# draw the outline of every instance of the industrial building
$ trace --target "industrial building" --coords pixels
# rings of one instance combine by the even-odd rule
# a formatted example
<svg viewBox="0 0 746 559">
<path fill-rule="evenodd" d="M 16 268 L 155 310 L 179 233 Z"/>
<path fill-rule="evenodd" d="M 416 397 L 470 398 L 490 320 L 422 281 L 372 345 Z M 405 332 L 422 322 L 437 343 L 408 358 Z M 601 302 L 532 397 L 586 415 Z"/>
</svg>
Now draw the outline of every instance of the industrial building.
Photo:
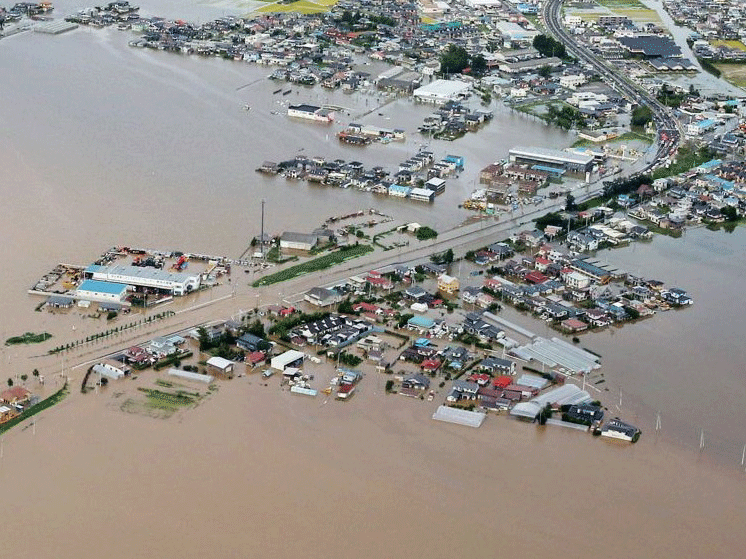
<svg viewBox="0 0 746 559">
<path fill-rule="evenodd" d="M 90 280 L 84 280 L 76 290 L 75 294 L 77 298 L 84 300 L 107 302 L 115 302 L 120 303 L 124 301 L 127 293 L 127 285 L 123 283 L 114 283 L 106 281 Z"/>
<path fill-rule="evenodd" d="M 587 181 L 594 164 L 594 156 L 590 154 L 569 153 L 561 150 L 537 147 L 514 147 L 509 152 L 509 159 L 511 163 L 529 165 L 533 169 L 547 172 L 554 175 L 561 175 L 567 172 L 577 174 L 585 174 Z"/>
<path fill-rule="evenodd" d="M 300 105 L 289 105 L 287 113 L 289 117 L 301 118 L 318 122 L 331 123 L 334 119 L 334 112 L 333 110 L 306 104 L 302 104 Z"/>
<path fill-rule="evenodd" d="M 471 90 L 471 84 L 464 82 L 452 80 L 438 79 L 413 91 L 413 96 L 415 101 L 439 104 L 443 104 L 448 101 L 452 101 L 464 98 L 468 96 Z"/>
<path fill-rule="evenodd" d="M 144 267 L 123 265 L 104 266 L 96 265 L 90 265 L 84 272 L 84 278 L 115 284 L 123 284 L 127 286 L 155 289 L 179 296 L 184 295 L 199 288 L 202 280 L 199 275 L 175 272 L 169 272 L 148 266 Z M 115 301 L 115 298 L 110 295 L 95 300 Z M 81 296 L 80 290 L 85 287 L 86 281 L 78 289 L 78 296 Z"/>
</svg>

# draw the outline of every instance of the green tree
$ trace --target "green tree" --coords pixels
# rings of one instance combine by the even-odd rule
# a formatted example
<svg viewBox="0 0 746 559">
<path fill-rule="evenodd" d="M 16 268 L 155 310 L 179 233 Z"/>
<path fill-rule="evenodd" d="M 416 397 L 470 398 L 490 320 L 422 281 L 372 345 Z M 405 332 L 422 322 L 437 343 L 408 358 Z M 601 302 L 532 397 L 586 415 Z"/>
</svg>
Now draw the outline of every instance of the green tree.
<svg viewBox="0 0 746 559">
<path fill-rule="evenodd" d="M 460 73 L 468 66 L 469 58 L 467 51 L 462 47 L 450 44 L 440 56 L 441 71 L 443 74 Z"/>
<path fill-rule="evenodd" d="M 22 374 L 21 376 L 21 380 L 24 382 L 28 379 L 28 375 L 26 374 Z"/>
<path fill-rule="evenodd" d="M 565 210 L 568 211 L 575 211 L 577 207 L 576 205 L 574 196 L 570 193 L 568 193 L 566 199 Z"/>
<path fill-rule="evenodd" d="M 7 380 L 7 384 L 10 388 L 11 387 L 13 386 L 13 382 L 12 378 L 8 378 Z"/>
<path fill-rule="evenodd" d="M 641 105 L 634 108 L 632 112 L 631 124 L 634 126 L 644 126 L 652 120 L 652 110 L 646 106 Z"/>
<path fill-rule="evenodd" d="M 264 326 L 259 319 L 255 319 L 254 321 L 250 323 L 246 330 L 249 333 L 260 338 L 266 338 L 266 332 Z"/>
<path fill-rule="evenodd" d="M 553 57 L 566 58 L 567 56 L 566 50 L 563 44 L 548 36 L 541 34 L 535 37 L 533 41 L 533 47 L 539 51 L 544 57 Z"/>
<path fill-rule="evenodd" d="M 544 78 L 548 78 L 551 76 L 552 70 L 550 66 L 548 65 L 543 65 L 538 71 L 539 76 L 540 76 Z"/>
<path fill-rule="evenodd" d="M 472 74 L 480 76 L 486 73 L 488 68 L 487 66 L 487 62 L 484 56 L 478 54 L 472 57 L 470 66 L 471 68 Z"/>
<path fill-rule="evenodd" d="M 385 388 L 386 392 L 391 392 L 393 388 L 394 384 L 394 381 L 392 380 L 388 380 L 386 383 Z"/>
<path fill-rule="evenodd" d="M 34 369 L 32 373 L 33 376 L 38 378 L 40 373 L 39 373 L 38 369 Z"/>
<path fill-rule="evenodd" d="M 205 327 L 198 327 L 198 335 L 199 347 L 200 351 L 204 351 L 208 349 L 212 346 L 208 333 Z"/>
</svg>

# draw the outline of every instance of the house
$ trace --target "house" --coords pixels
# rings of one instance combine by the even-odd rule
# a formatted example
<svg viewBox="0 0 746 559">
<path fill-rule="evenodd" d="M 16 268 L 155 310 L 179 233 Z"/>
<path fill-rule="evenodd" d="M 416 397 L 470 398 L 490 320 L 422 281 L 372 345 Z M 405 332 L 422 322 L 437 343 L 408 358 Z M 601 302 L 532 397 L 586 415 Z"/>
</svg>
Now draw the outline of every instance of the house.
<svg viewBox="0 0 746 559">
<path fill-rule="evenodd" d="M 402 382 L 402 388 L 410 389 L 423 390 L 427 390 L 430 385 L 430 379 L 426 375 L 419 373 L 414 373 L 416 374 L 406 376 Z"/>
<path fill-rule="evenodd" d="M 475 304 L 478 296 L 483 292 L 480 287 L 473 286 L 469 286 L 461 290 L 461 297 L 464 302 L 470 304 Z"/>
<path fill-rule="evenodd" d="M 489 383 L 491 378 L 489 374 L 483 373 L 473 373 L 466 379 L 470 382 L 473 382 L 477 384 L 481 387 L 485 386 Z"/>
<path fill-rule="evenodd" d="M 224 378 L 233 378 L 235 364 L 233 361 L 216 356 L 214 356 L 207 360 L 207 370 Z"/>
<path fill-rule="evenodd" d="M 259 351 L 255 351 L 248 354 L 245 359 L 245 362 L 253 367 L 254 367 L 266 361 L 266 356 L 263 352 Z"/>
<path fill-rule="evenodd" d="M 12 408 L 0 404 L 0 424 L 13 418 L 16 414 Z"/>
<path fill-rule="evenodd" d="M 448 294 L 452 294 L 459 290 L 459 282 L 458 278 L 445 274 L 443 274 L 438 277 L 438 290 Z"/>
<path fill-rule="evenodd" d="M 511 375 L 515 375 L 516 370 L 516 366 L 515 362 L 501 358 L 491 357 L 487 357 L 479 363 L 478 368 L 481 370 L 487 371 L 491 374 Z"/>
<path fill-rule="evenodd" d="M 581 332 L 587 329 L 588 325 L 584 322 L 574 318 L 570 318 L 561 322 L 561 327 L 566 331 L 572 333 Z"/>
<path fill-rule="evenodd" d="M 152 363 L 155 359 L 143 348 L 138 346 L 134 346 L 127 349 L 124 355 L 126 361 L 133 364 L 138 365 L 144 366 Z"/>
<path fill-rule="evenodd" d="M 589 425 L 596 421 L 600 421 L 603 419 L 604 413 L 600 406 L 589 404 L 575 404 L 570 406 L 570 407 L 566 413 L 570 421 L 585 423 Z"/>
<path fill-rule="evenodd" d="M 624 422 L 617 418 L 613 418 L 605 424 L 601 431 L 601 435 L 603 436 L 634 442 L 639 438 L 640 432 L 638 428 Z"/>
<path fill-rule="evenodd" d="M 492 382 L 493 385 L 496 390 L 503 390 L 509 386 L 513 383 L 513 379 L 509 376 L 506 375 L 502 375 L 495 378 Z"/>
<path fill-rule="evenodd" d="M 305 300 L 314 305 L 320 307 L 324 307 L 336 304 L 342 300 L 342 296 L 335 290 L 321 287 L 315 287 L 305 293 L 304 298 Z"/>
<path fill-rule="evenodd" d="M 455 402 L 464 399 L 472 400 L 476 399 L 479 388 L 478 384 L 473 382 L 458 380 L 454 380 L 451 393 L 447 396 L 446 400 L 450 402 Z"/>
<path fill-rule="evenodd" d="M 355 384 L 341 384 L 337 390 L 336 399 L 342 400 L 346 400 L 350 398 L 354 394 L 355 388 Z"/>
<path fill-rule="evenodd" d="M 13 406 L 16 405 L 22 405 L 28 402 L 31 398 L 31 393 L 25 388 L 21 386 L 14 386 L 5 390 L 0 393 L 0 401 Z"/>
<path fill-rule="evenodd" d="M 252 352 L 262 351 L 270 348 L 269 342 L 253 334 L 247 332 L 239 337 L 236 342 L 237 347 L 245 351 Z"/>
<path fill-rule="evenodd" d="M 433 373 L 439 369 L 441 365 L 441 361 L 434 358 L 424 359 L 421 365 L 422 371 L 429 373 Z"/>
</svg>

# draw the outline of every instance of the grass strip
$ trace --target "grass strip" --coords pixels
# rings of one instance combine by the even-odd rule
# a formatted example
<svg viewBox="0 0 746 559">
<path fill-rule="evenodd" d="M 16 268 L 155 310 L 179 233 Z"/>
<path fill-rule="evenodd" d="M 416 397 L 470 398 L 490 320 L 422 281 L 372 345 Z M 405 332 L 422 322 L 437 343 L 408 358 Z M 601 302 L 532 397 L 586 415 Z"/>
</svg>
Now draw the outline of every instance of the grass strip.
<svg viewBox="0 0 746 559">
<path fill-rule="evenodd" d="M 19 423 L 62 401 L 68 393 L 67 387 L 67 383 L 66 381 L 62 388 L 47 398 L 41 401 L 29 408 L 19 415 L 8 421 L 0 425 L 0 433 L 4 433 Z"/>
<path fill-rule="evenodd" d="M 266 276 L 252 283 L 252 287 L 257 287 L 269 285 L 289 280 L 302 275 L 322 270 L 343 262 L 349 259 L 358 257 L 368 253 L 374 250 L 372 246 L 368 245 L 355 245 L 350 247 L 341 249 L 337 251 L 288 268 Z"/>
</svg>

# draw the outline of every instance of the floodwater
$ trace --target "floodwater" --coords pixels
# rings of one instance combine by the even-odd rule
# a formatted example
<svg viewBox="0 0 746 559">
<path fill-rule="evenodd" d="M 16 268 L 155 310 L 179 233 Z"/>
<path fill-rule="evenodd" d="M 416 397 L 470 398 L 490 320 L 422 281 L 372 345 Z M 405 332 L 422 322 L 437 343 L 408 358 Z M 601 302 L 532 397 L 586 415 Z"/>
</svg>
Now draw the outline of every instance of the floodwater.
<svg viewBox="0 0 746 559">
<path fill-rule="evenodd" d="M 74 395 L 39 419 L 35 430 L 16 430 L 6 437 L 0 479 L 14 512 L 5 516 L 0 531 L 5 552 L 12 556 L 32 547 L 39 557 L 188 558 L 291 557 L 459 557 L 494 554 L 496 549 L 529 545 L 533 554 L 570 550 L 575 557 L 709 557 L 719 553 L 733 553 L 745 542 L 742 534 L 744 487 L 704 462 L 685 457 L 650 435 L 634 446 L 615 444 L 573 431 L 538 427 L 492 416 L 477 430 L 430 421 L 435 404 L 383 394 L 382 381 L 371 374 L 361 382 L 358 395 L 347 403 L 306 398 L 278 391 L 275 377 L 267 388 L 245 377 L 221 385 L 220 390 L 195 409 L 165 421 L 119 412 L 111 385 L 105 394 Z"/>
<path fill-rule="evenodd" d="M 664 281 L 668 287 L 681 287 L 691 294 L 695 304 L 684 309 L 662 312 L 633 324 L 608 328 L 582 335 L 580 344 L 601 355 L 605 382 L 591 386 L 590 391 L 603 400 L 611 412 L 636 424 L 647 434 L 654 435 L 659 413 L 662 435 L 693 452 L 699 453 L 703 431 L 705 446 L 703 454 L 733 467 L 739 465 L 746 440 L 743 428 L 746 423 L 746 348 L 742 342 L 744 320 L 739 299 L 738 278 L 743 275 L 746 252 L 746 230 L 740 226 L 732 233 L 701 228 L 690 229 L 679 239 L 658 235 L 650 242 L 637 242 L 623 248 L 600 252 L 595 257 L 603 263 L 632 274 Z M 532 320 L 508 309 L 506 314 L 540 335 L 553 336 L 557 334 L 539 321 Z"/>
<path fill-rule="evenodd" d="M 743 274 L 746 234 L 741 227 L 732 234 L 694 229 L 678 240 L 663 237 L 600 255 L 619 267 L 687 289 L 696 299 L 693 308 L 660 314 L 641 323 L 583 336 L 581 344 L 602 354 L 607 387 L 597 386 L 612 412 L 622 390 L 621 416 L 643 428 L 643 439 L 635 446 L 611 444 L 575 432 L 537 428 L 493 416 L 478 431 L 431 422 L 433 404 L 383 395 L 382 381 L 369 374 L 355 399 L 345 404 L 300 398 L 245 378 L 222 384 L 218 392 L 194 410 L 164 421 L 122 413 L 112 400 L 113 390 L 101 395 L 74 395 L 38 417 L 36 430 L 15 428 L 0 442 L 0 480 L 10 511 L 0 524 L 0 541 L 8 556 L 33 549 L 39 557 L 227 557 L 267 556 L 452 557 L 529 545 L 533 553 L 571 551 L 578 557 L 706 557 L 743 549 L 744 488 L 740 463 L 746 402 L 739 279 Z M 567 146 L 571 136 L 502 109 L 487 128 L 454 143 L 432 142 L 437 157 L 453 152 L 467 157 L 467 169 L 432 206 L 260 177 L 253 170 L 265 159 L 280 160 L 301 152 L 394 166 L 424 143 L 413 131 L 430 109 L 399 100 L 377 109 L 377 96 L 353 96 L 297 87 L 282 100 L 271 94 L 276 85 L 263 78 L 272 70 L 238 63 L 128 48 L 129 34 L 113 30 L 81 29 L 56 38 L 25 33 L 0 41 L 4 78 L 0 84 L 0 185 L 4 239 L 0 335 L 58 327 L 63 318 L 32 311 L 37 301 L 24 295 L 28 285 L 59 261 L 86 263 L 115 243 L 238 256 L 258 229 L 259 200 L 267 199 L 267 228 L 272 232 L 312 229 L 330 215 L 373 206 L 396 217 L 445 228 L 468 216 L 455 206 L 471 192 L 479 169 L 517 144 Z M 360 149 L 339 145 L 333 135 L 338 129 L 288 121 L 277 101 L 292 102 L 328 102 L 351 108 L 343 123 L 371 110 L 366 122 L 407 129 L 409 142 Z M 33 348 L 5 349 L 0 361 L 7 376 L 34 367 Z M 143 13 L 179 17 L 166 2 L 143 8 Z M 506 311 L 539 333 L 541 324 Z M 656 435 L 653 428 L 659 411 L 663 429 Z M 203 4 L 187 4 L 201 14 Z M 707 444 L 699 453 L 701 431 Z"/>
</svg>

